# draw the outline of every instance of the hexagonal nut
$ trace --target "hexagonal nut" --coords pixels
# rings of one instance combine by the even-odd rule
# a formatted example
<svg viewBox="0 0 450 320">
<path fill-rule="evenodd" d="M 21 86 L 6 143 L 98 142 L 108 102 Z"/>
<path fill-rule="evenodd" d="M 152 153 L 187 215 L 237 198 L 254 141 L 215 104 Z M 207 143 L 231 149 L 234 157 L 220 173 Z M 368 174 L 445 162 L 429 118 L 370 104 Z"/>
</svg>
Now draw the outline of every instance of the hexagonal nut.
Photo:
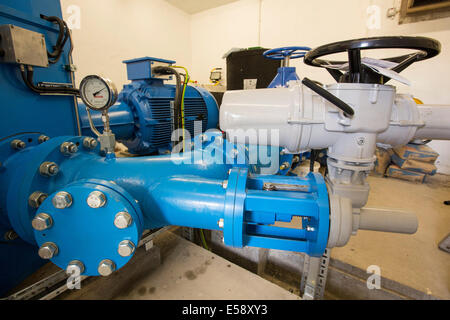
<svg viewBox="0 0 450 320">
<path fill-rule="evenodd" d="M 36 215 L 32 221 L 32 228 L 38 231 L 43 231 L 49 229 L 53 225 L 53 221 L 52 217 L 48 214 L 44 213 L 40 213 Z"/>
<path fill-rule="evenodd" d="M 76 144 L 72 142 L 65 142 L 61 145 L 60 149 L 61 153 L 62 153 L 65 155 L 70 155 L 76 153 L 78 150 L 78 148 Z"/>
<path fill-rule="evenodd" d="M 103 276 L 108 276 L 112 274 L 115 271 L 116 267 L 115 263 L 112 261 L 108 259 L 107 259 L 100 261 L 98 268 L 98 273 Z"/>
<path fill-rule="evenodd" d="M 35 191 L 37 192 L 34 192 L 29 196 L 28 203 L 30 207 L 35 208 L 39 208 L 42 203 L 47 199 L 48 196 L 49 195 L 40 191 Z"/>
<path fill-rule="evenodd" d="M 17 139 L 16 139 L 11 142 L 11 147 L 16 150 L 21 150 L 25 148 L 26 147 L 26 143 L 21 140 Z"/>
<path fill-rule="evenodd" d="M 59 192 L 53 197 L 52 202 L 53 206 L 58 209 L 65 209 L 71 206 L 73 201 L 72 197 L 68 192 L 62 191 L 60 192 Z"/>
<path fill-rule="evenodd" d="M 45 135 L 41 135 L 40 137 L 39 135 L 38 142 L 40 144 L 41 144 L 51 139 L 49 137 Z"/>
<path fill-rule="evenodd" d="M 89 150 L 95 149 L 96 148 L 98 144 L 97 140 L 91 137 L 88 137 L 83 140 L 83 147 Z"/>
<path fill-rule="evenodd" d="M 133 220 L 131 216 L 128 212 L 120 212 L 116 214 L 114 221 L 114 225 L 119 229 L 124 229 L 128 227 L 132 224 Z"/>
<path fill-rule="evenodd" d="M 45 242 L 40 248 L 38 252 L 39 256 L 43 259 L 51 259 L 58 254 L 58 248 L 56 244 L 52 242 Z"/>
<path fill-rule="evenodd" d="M 81 274 L 85 271 L 85 267 L 84 265 L 81 261 L 77 260 L 73 260 L 71 261 L 70 261 L 66 269 L 66 273 L 69 274 L 74 274 L 75 271 L 75 274 Z"/>
<path fill-rule="evenodd" d="M 118 248 L 118 252 L 120 256 L 125 257 L 131 256 L 134 252 L 135 250 L 135 246 L 133 242 L 129 240 L 125 240 L 120 242 Z"/>
<path fill-rule="evenodd" d="M 90 193 L 86 201 L 89 207 L 96 209 L 103 207 L 106 203 L 107 200 L 105 195 L 102 192 L 98 191 L 94 191 Z"/>
<path fill-rule="evenodd" d="M 7 231 L 4 235 L 4 239 L 7 241 L 12 241 L 17 239 L 18 238 L 19 238 L 18 234 L 13 230 L 11 230 Z"/>
<path fill-rule="evenodd" d="M 46 162 L 42 163 L 39 169 L 39 171 L 42 176 L 46 176 L 49 177 L 57 175 L 59 171 L 59 168 L 57 164 L 53 162 Z"/>
</svg>

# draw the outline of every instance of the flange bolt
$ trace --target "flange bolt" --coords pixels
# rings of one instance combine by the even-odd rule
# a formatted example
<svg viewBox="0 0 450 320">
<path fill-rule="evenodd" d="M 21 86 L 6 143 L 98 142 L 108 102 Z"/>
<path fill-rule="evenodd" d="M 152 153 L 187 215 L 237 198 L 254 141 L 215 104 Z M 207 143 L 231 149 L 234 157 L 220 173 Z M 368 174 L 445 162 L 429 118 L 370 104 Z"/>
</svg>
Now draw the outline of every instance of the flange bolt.
<svg viewBox="0 0 450 320">
<path fill-rule="evenodd" d="M 96 148 L 98 144 L 97 140 L 91 137 L 88 137 L 83 140 L 83 144 L 84 148 L 91 150 Z"/>
<path fill-rule="evenodd" d="M 26 147 L 26 143 L 21 140 L 17 139 L 16 139 L 11 142 L 11 147 L 16 150 L 21 150 L 25 148 Z"/>
<path fill-rule="evenodd" d="M 48 196 L 47 194 L 40 191 L 35 191 L 37 192 L 32 193 L 29 198 L 28 201 L 30 207 L 35 208 L 39 208 L 42 203 L 46 200 Z"/>
<path fill-rule="evenodd" d="M 87 199 L 87 202 L 88 206 L 95 209 L 103 207 L 106 203 L 106 197 L 102 192 L 98 191 L 94 191 L 90 193 Z"/>
<path fill-rule="evenodd" d="M 39 213 L 39 214 L 35 216 L 35 217 L 32 221 L 32 228 L 38 231 L 43 231 L 50 228 L 51 227 L 53 223 L 53 219 L 52 218 L 49 214 L 43 213 Z"/>
<path fill-rule="evenodd" d="M 58 254 L 58 248 L 56 244 L 52 242 L 46 242 L 48 243 L 44 243 L 40 248 L 38 252 L 39 256 L 43 259 L 51 259 Z"/>
<path fill-rule="evenodd" d="M 40 137 L 39 135 L 38 142 L 40 144 L 41 144 L 51 139 L 49 137 L 45 135 L 41 135 Z"/>
<path fill-rule="evenodd" d="M 59 168 L 57 164 L 53 162 L 46 162 L 42 163 L 39 169 L 39 171 L 42 176 L 46 176 L 49 177 L 57 175 L 59 171 Z"/>
<path fill-rule="evenodd" d="M 112 274 L 115 270 L 116 267 L 114 262 L 108 259 L 107 259 L 100 261 L 98 268 L 98 273 L 103 276 L 108 276 Z"/>
<path fill-rule="evenodd" d="M 125 240 L 121 242 L 120 241 L 118 248 L 118 252 L 120 256 L 125 257 L 132 255 L 135 250 L 135 246 L 133 242 L 129 240 Z"/>
<path fill-rule="evenodd" d="M 72 274 L 73 271 L 71 270 L 77 269 L 79 270 L 79 274 L 81 274 L 84 272 L 85 268 L 84 264 L 81 261 L 77 260 L 72 260 L 68 265 L 66 271 L 68 274 Z"/>
<path fill-rule="evenodd" d="M 62 153 L 65 155 L 70 155 L 76 153 L 78 150 L 78 148 L 76 144 L 72 142 L 65 142 L 61 145 L 60 149 L 61 153 Z"/>
<path fill-rule="evenodd" d="M 19 237 L 17 233 L 13 230 L 10 230 L 5 233 L 4 238 L 7 241 L 11 241 L 15 240 Z"/>
<path fill-rule="evenodd" d="M 62 191 L 60 192 L 59 192 L 53 197 L 52 202 L 54 207 L 58 209 L 65 209 L 71 206 L 73 201 L 72 198 L 72 197 L 68 192 Z"/>
<path fill-rule="evenodd" d="M 130 226 L 133 220 L 131 216 L 128 212 L 120 212 L 116 214 L 114 221 L 114 225 L 119 229 L 124 229 Z"/>
</svg>

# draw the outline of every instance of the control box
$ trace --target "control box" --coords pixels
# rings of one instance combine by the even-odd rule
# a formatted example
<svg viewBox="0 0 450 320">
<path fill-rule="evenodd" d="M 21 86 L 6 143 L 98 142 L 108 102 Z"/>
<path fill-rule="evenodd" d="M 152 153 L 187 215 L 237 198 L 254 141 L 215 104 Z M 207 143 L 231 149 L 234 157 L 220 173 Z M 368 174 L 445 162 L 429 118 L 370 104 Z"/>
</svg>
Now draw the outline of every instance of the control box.
<svg viewBox="0 0 450 320">
<path fill-rule="evenodd" d="M 5 63 L 21 64 L 39 67 L 48 67 L 48 60 L 45 40 L 45 36 L 43 34 L 22 28 L 11 24 L 9 24 L 0 26 L 0 62 Z"/>
</svg>

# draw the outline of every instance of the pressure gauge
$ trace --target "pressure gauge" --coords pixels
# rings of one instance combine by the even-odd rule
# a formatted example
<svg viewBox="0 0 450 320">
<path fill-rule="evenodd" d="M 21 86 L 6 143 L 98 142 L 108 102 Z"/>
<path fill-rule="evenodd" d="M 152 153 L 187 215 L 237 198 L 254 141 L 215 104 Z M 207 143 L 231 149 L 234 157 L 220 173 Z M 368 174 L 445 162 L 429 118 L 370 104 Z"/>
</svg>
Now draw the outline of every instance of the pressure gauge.
<svg viewBox="0 0 450 320">
<path fill-rule="evenodd" d="M 83 79 L 80 85 L 80 94 L 81 98 L 87 107 L 96 111 L 102 111 L 106 110 L 110 107 L 116 102 L 118 95 L 117 89 L 113 83 L 108 79 L 103 78 L 99 76 L 94 75 L 90 75 Z"/>
</svg>

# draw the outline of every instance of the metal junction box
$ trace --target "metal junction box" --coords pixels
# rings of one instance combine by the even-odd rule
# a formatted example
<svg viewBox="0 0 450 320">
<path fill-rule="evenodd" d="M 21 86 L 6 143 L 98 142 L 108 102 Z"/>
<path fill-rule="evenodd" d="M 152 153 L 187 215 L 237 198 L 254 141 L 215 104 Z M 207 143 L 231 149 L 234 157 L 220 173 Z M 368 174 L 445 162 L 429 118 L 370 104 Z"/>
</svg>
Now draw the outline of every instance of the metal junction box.
<svg viewBox="0 0 450 320">
<path fill-rule="evenodd" d="M 45 35 L 9 24 L 0 26 L 0 62 L 5 63 L 23 64 L 38 67 L 48 67 L 48 60 L 45 39 Z"/>
</svg>

